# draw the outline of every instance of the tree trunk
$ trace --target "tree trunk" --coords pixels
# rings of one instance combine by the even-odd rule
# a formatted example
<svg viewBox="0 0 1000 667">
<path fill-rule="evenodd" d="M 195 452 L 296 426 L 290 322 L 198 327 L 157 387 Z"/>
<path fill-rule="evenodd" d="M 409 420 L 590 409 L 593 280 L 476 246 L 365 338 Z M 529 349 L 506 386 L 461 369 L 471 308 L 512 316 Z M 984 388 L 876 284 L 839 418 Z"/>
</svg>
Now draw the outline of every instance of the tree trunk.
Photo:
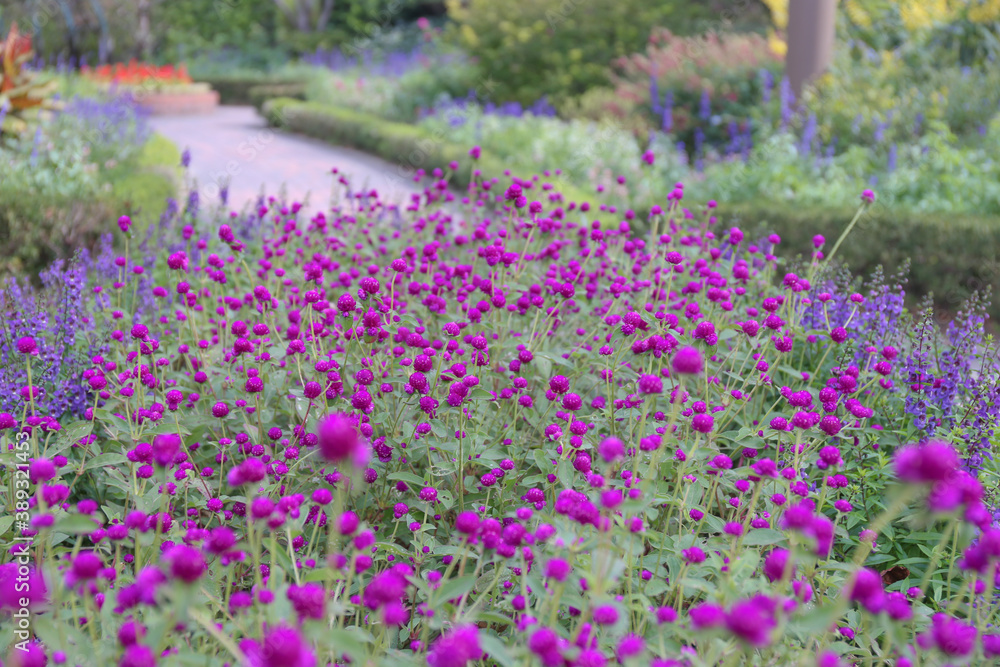
<svg viewBox="0 0 1000 667">
<path fill-rule="evenodd" d="M 334 6 L 334 0 L 324 0 L 324 3 L 316 25 L 316 31 L 321 32 L 325 30 L 330 20 Z"/>
<path fill-rule="evenodd" d="M 136 37 L 136 41 L 140 56 L 142 60 L 147 61 L 151 59 L 152 55 L 152 40 L 150 28 L 150 18 L 151 0 L 136 0 L 136 6 L 138 18 L 138 25 Z"/>
<path fill-rule="evenodd" d="M 786 67 L 787 75 L 796 99 L 799 99 L 804 85 L 827 69 L 831 61 L 835 36 L 836 0 L 790 0 L 788 17 Z"/>
<path fill-rule="evenodd" d="M 306 0 L 298 0 L 297 3 L 298 12 L 297 19 L 297 27 L 300 32 L 307 33 L 311 31 L 309 11 L 309 7 Z"/>
</svg>

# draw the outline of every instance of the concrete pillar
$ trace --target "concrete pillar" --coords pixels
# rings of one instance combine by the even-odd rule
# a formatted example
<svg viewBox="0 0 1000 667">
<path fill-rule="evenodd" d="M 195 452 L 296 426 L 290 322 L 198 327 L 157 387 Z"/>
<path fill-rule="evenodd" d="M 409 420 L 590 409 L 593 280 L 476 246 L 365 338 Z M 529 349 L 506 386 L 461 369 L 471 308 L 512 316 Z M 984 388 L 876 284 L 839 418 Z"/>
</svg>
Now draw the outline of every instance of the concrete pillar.
<svg viewBox="0 0 1000 667">
<path fill-rule="evenodd" d="M 786 71 L 793 92 L 798 100 L 805 84 L 818 75 L 824 72 L 831 62 L 835 36 L 837 0 L 789 0 L 787 36 Z"/>
</svg>

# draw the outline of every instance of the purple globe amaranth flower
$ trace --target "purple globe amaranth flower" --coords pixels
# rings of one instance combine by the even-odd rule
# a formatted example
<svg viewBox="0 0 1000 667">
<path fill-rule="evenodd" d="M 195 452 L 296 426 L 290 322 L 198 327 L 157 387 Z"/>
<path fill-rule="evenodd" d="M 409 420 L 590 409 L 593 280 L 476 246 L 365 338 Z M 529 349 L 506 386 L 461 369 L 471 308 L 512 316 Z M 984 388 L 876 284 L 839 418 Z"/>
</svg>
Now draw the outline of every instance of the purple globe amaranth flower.
<svg viewBox="0 0 1000 667">
<path fill-rule="evenodd" d="M 611 437 L 603 440 L 598 446 L 598 452 L 604 461 L 611 462 L 623 458 L 625 454 L 625 447 L 623 443 L 616 438 Z"/>
<path fill-rule="evenodd" d="M 725 617 L 725 623 L 728 630 L 739 639 L 757 648 L 762 648 L 770 644 L 771 631 L 775 625 L 773 611 L 775 603 L 768 598 L 762 596 L 751 600 L 739 602 L 733 605 Z"/>
<path fill-rule="evenodd" d="M 695 414 L 692 419 L 691 426 L 692 430 L 701 433 L 707 433 L 711 432 L 714 426 L 714 418 L 708 414 Z"/>
<path fill-rule="evenodd" d="M 465 667 L 469 662 L 482 659 L 483 653 L 479 641 L 479 628 L 473 625 L 464 625 L 455 627 L 438 638 L 433 644 L 427 656 L 428 667 Z"/>
<path fill-rule="evenodd" d="M 600 625 L 613 625 L 619 620 L 619 614 L 617 609 L 611 605 L 604 605 L 594 608 L 592 615 L 594 622 Z"/>
<path fill-rule="evenodd" d="M 977 633 L 975 626 L 963 622 L 944 613 L 936 613 L 933 618 L 931 636 L 936 647 L 945 654 L 951 656 L 962 656 L 969 655 L 975 648 Z"/>
<path fill-rule="evenodd" d="M 156 653 L 149 647 L 141 644 L 133 643 L 126 648 L 119 662 L 119 667 L 155 667 L 156 663 Z"/>
<path fill-rule="evenodd" d="M 47 602 L 48 594 L 47 587 L 40 571 L 29 567 L 26 574 L 19 573 L 18 563 L 12 562 L 0 565 L 0 611 L 8 610 L 12 612 L 21 609 L 25 606 L 22 602 L 23 598 L 27 600 L 27 609 L 34 610 L 42 606 Z M 16 550 L 12 555 L 17 555 Z"/>
<path fill-rule="evenodd" d="M 897 477 L 902 481 L 914 483 L 933 483 L 947 481 L 953 476 L 959 465 L 958 455 L 953 447 L 948 443 L 937 441 L 930 441 L 925 443 L 908 445 L 897 450 L 895 454 L 893 463 Z"/>
<path fill-rule="evenodd" d="M 312 649 L 296 630 L 286 626 L 280 625 L 268 631 L 261 644 L 249 638 L 240 642 L 239 647 L 246 656 L 249 663 L 247 667 L 314 667 L 316 663 L 316 658 Z"/>
<path fill-rule="evenodd" d="M 465 535 L 474 535 L 479 528 L 480 522 L 479 516 L 474 512 L 465 511 L 456 516 L 455 525 L 457 531 Z"/>
<path fill-rule="evenodd" d="M 704 551 L 698 547 L 691 547 L 682 551 L 682 557 L 687 563 L 694 564 L 700 564 L 706 560 L 706 555 Z"/>
<path fill-rule="evenodd" d="M 170 573 L 171 577 L 190 584 L 196 582 L 206 572 L 206 563 L 200 551 L 187 545 L 176 545 L 165 555 L 170 564 Z"/>
<path fill-rule="evenodd" d="M 355 458 L 364 445 L 352 421 L 344 415 L 335 414 L 330 416 L 319 424 L 317 433 L 320 452 L 325 460 L 336 463 Z"/>
<path fill-rule="evenodd" d="M 679 374 L 686 374 L 691 375 L 700 374 L 704 367 L 703 359 L 701 354 L 696 348 L 690 347 L 685 347 L 678 350 L 675 354 L 672 361 L 672 367 L 675 372 Z"/>
<path fill-rule="evenodd" d="M 863 568 L 854 574 L 850 581 L 847 594 L 851 601 L 859 602 L 871 613 L 877 613 L 882 610 L 885 602 L 885 595 L 880 574 L 869 568 Z"/>
<path fill-rule="evenodd" d="M 663 386 L 661 378 L 655 375 L 645 374 L 639 377 L 637 384 L 640 392 L 644 394 L 660 394 L 663 390 Z"/>
<path fill-rule="evenodd" d="M 696 630 L 706 629 L 723 625 L 726 621 L 726 614 L 724 609 L 720 606 L 708 603 L 703 603 L 691 608 L 688 613 L 691 623 L 691 627 Z"/>
<path fill-rule="evenodd" d="M 981 638 L 984 654 L 987 657 L 995 657 L 1000 656 L 1000 635 L 994 634 L 984 634 Z"/>
<path fill-rule="evenodd" d="M 12 667 L 45 667 L 48 663 L 48 657 L 44 648 L 41 643 L 36 641 L 30 642 L 26 642 L 19 644 L 17 649 L 12 651 L 11 655 L 13 662 L 7 663 Z"/>
<path fill-rule="evenodd" d="M 562 559 L 555 558 L 548 561 L 546 565 L 545 576 L 560 582 L 565 581 L 572 569 L 568 562 Z"/>
<path fill-rule="evenodd" d="M 38 349 L 36 341 L 31 337 L 21 337 L 16 342 L 16 348 L 21 354 L 28 355 L 36 354 Z"/>
<path fill-rule="evenodd" d="M 783 549 L 775 549 L 765 558 L 763 569 L 766 578 L 773 583 L 780 580 L 784 577 L 790 555 L 790 551 Z M 795 569 L 794 566 L 789 570 L 790 576 L 794 576 Z"/>
<path fill-rule="evenodd" d="M 300 620 L 311 619 L 324 619 L 326 612 L 326 591 L 321 584 L 313 583 L 308 583 L 302 586 L 291 585 L 286 594 L 288 599 Z"/>
<path fill-rule="evenodd" d="M 182 444 L 180 436 L 176 434 L 160 434 L 155 437 L 152 444 L 153 460 L 158 466 L 165 468 L 172 465 L 181 449 Z"/>
</svg>

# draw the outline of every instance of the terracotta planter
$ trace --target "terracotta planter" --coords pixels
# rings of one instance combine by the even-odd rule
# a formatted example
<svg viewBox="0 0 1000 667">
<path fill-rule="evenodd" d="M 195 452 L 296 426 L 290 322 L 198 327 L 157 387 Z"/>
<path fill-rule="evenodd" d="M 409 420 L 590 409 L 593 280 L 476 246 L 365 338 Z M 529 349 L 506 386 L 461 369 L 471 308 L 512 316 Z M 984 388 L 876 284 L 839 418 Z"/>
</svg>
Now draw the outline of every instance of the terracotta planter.
<svg viewBox="0 0 1000 667">
<path fill-rule="evenodd" d="M 161 92 L 140 94 L 136 99 L 140 106 L 154 115 L 179 115 L 211 113 L 219 104 L 219 93 L 213 90 L 194 92 Z"/>
</svg>

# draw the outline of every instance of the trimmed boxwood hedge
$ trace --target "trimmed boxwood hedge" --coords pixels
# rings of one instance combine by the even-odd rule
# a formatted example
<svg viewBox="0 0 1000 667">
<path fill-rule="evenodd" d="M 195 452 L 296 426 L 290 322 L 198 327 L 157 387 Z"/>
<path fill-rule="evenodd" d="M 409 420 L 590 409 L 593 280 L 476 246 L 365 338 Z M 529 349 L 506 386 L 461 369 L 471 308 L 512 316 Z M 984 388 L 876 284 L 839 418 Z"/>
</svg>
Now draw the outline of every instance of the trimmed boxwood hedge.
<svg viewBox="0 0 1000 667">
<path fill-rule="evenodd" d="M 269 100 L 277 98 L 287 98 L 299 100 L 305 100 L 307 87 L 305 83 L 298 82 L 296 83 L 289 83 L 267 84 L 254 86 L 248 90 L 248 96 L 253 106 L 262 111 L 264 104 Z"/>
<path fill-rule="evenodd" d="M 907 294 L 918 298 L 932 293 L 936 304 L 946 314 L 955 312 L 972 293 L 989 288 L 996 294 L 1000 291 L 1000 219 L 995 217 L 909 211 L 875 203 L 863 215 L 837 252 L 837 257 L 856 274 L 867 275 L 880 265 L 890 274 L 910 260 Z M 719 210 L 723 220 L 760 233 L 774 232 L 780 235 L 785 253 L 810 254 L 813 250 L 813 237 L 818 234 L 825 236 L 828 253 L 858 209 L 835 209 L 770 202 L 720 204 Z M 1000 317 L 1000 304 L 992 308 L 993 319 Z"/>
<path fill-rule="evenodd" d="M 410 175 L 419 167 L 428 172 L 436 168 L 446 169 L 450 162 L 455 161 L 460 165 L 452 179 L 453 183 L 463 188 L 467 187 L 474 169 L 479 169 L 484 176 L 502 178 L 506 169 L 522 177 L 538 171 L 523 165 L 510 165 L 483 150 L 479 160 L 473 160 L 468 153 L 470 146 L 456 144 L 414 125 L 392 122 L 354 110 L 285 98 L 271 99 L 263 105 L 263 113 L 271 125 L 317 138 L 333 144 L 347 146 L 371 153 L 400 166 L 400 178 Z M 595 199 L 579 189 L 559 179 L 547 178 L 542 181 L 551 183 L 554 189 L 562 193 L 564 203 L 591 201 Z M 525 197 L 541 200 L 545 194 L 526 192 Z"/>
<path fill-rule="evenodd" d="M 220 94 L 220 103 L 224 105 L 250 105 L 255 103 L 251 94 L 252 89 L 263 86 L 288 86 L 295 85 L 305 87 L 306 81 L 299 78 L 292 78 L 262 73 L 258 75 L 245 74 L 199 77 L 198 81 L 207 83 Z"/>
</svg>

